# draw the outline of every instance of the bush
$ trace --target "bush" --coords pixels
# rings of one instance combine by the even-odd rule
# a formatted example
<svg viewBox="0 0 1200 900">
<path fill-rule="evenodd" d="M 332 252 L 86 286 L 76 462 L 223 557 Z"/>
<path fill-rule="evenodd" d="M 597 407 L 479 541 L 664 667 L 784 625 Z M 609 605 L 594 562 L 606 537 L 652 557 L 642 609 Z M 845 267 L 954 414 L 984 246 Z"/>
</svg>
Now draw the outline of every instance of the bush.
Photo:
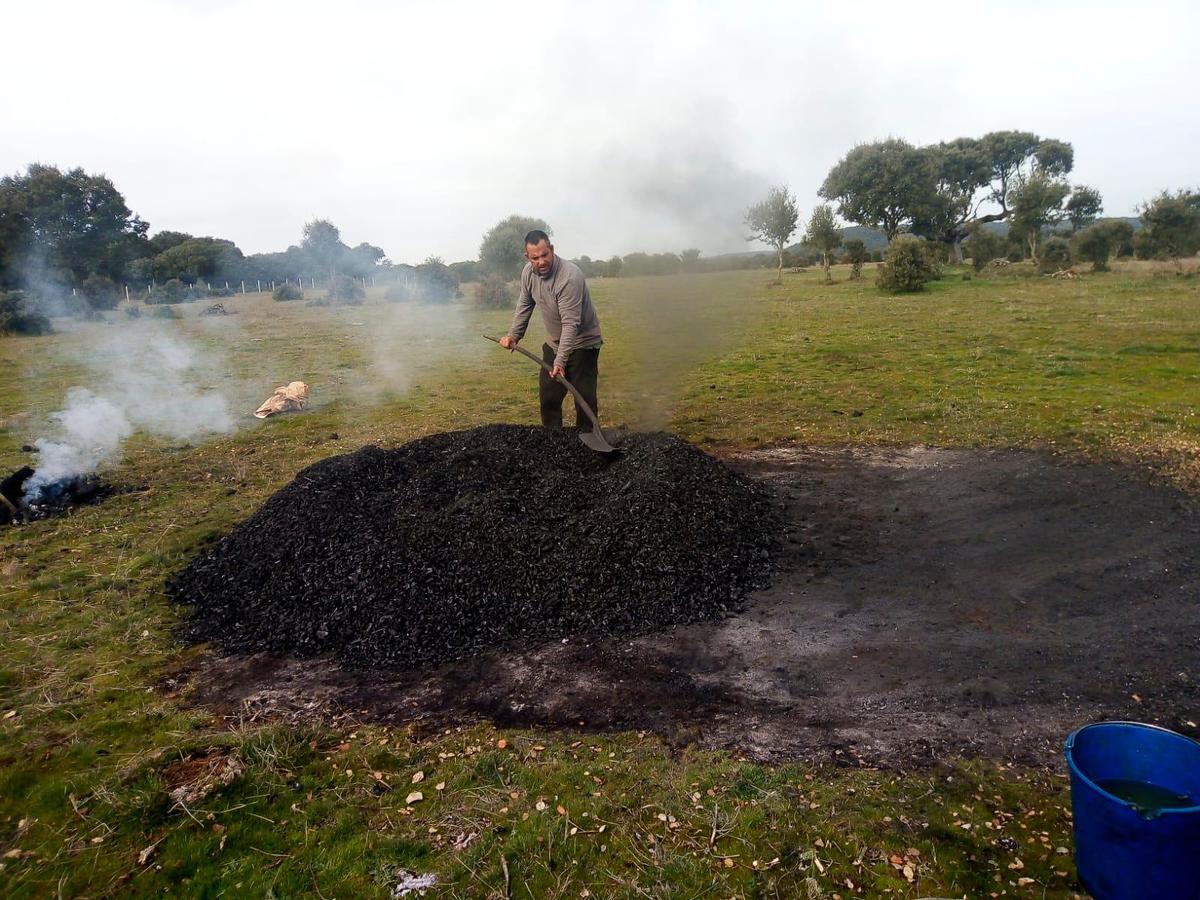
<svg viewBox="0 0 1200 900">
<path fill-rule="evenodd" d="M 982 271 L 992 260 L 1005 257 L 1006 242 L 1004 238 L 987 228 L 979 227 L 973 230 L 966 244 L 966 251 L 971 257 L 973 266 L 976 272 Z"/>
<path fill-rule="evenodd" d="M 289 282 L 286 282 L 277 286 L 272 295 L 274 300 L 282 302 L 304 300 L 304 291 L 300 286 Z"/>
<path fill-rule="evenodd" d="M 892 293 L 918 292 L 924 289 L 924 284 L 938 276 L 939 271 L 934 254 L 927 241 L 912 235 L 898 235 L 891 243 L 878 270 L 877 285 L 880 289 Z"/>
<path fill-rule="evenodd" d="M 361 283 L 351 276 L 343 275 L 337 275 L 330 280 L 326 294 L 326 299 L 332 303 L 347 305 L 361 305 L 365 297 L 365 290 Z"/>
<path fill-rule="evenodd" d="M 146 302 L 153 305 L 162 304 L 175 304 L 189 301 L 195 299 L 191 294 L 191 289 L 178 279 L 171 279 L 162 285 L 156 285 L 152 290 Z"/>
<path fill-rule="evenodd" d="M 877 250 L 871 252 L 870 256 L 870 260 L 875 263 L 881 263 L 883 260 L 883 252 Z"/>
<path fill-rule="evenodd" d="M 845 242 L 845 252 L 842 259 L 852 265 L 851 280 L 861 279 L 862 264 L 867 260 L 868 256 L 864 242 L 859 239 L 850 239 Z"/>
<path fill-rule="evenodd" d="M 1108 223 L 1098 223 L 1079 232 L 1071 239 L 1071 251 L 1078 260 L 1092 263 L 1092 272 L 1109 271 L 1108 260 L 1113 253 L 1116 236 L 1111 228 L 1107 227 Z"/>
<path fill-rule="evenodd" d="M 482 308 L 493 309 L 501 309 L 510 308 L 514 305 L 515 299 L 514 292 L 508 283 L 500 275 L 493 274 L 486 277 L 476 285 L 476 304 Z"/>
<path fill-rule="evenodd" d="M 30 307 L 24 293 L 20 291 L 0 292 L 0 334 L 32 336 L 44 335 L 53 333 L 52 325 L 48 317 Z"/>
<path fill-rule="evenodd" d="M 1071 263 L 1071 255 L 1069 242 L 1064 238 L 1057 236 L 1052 236 L 1045 241 L 1041 249 L 1039 267 L 1043 273 L 1053 273 L 1069 267 Z"/>
<path fill-rule="evenodd" d="M 116 308 L 121 298 L 121 293 L 116 284 L 106 276 L 98 274 L 93 274 L 83 281 L 80 287 L 80 292 L 88 302 L 92 309 L 99 310 L 111 310 Z"/>
<path fill-rule="evenodd" d="M 142 317 L 142 310 L 140 306 L 130 304 L 132 305 L 125 306 L 124 310 L 127 317 L 131 319 L 137 319 Z"/>
<path fill-rule="evenodd" d="M 420 299 L 432 302 L 445 302 L 458 296 L 458 281 L 451 269 L 434 256 L 416 267 L 417 289 Z"/>
<path fill-rule="evenodd" d="M 179 318 L 179 313 L 170 305 L 163 305 L 159 304 L 150 312 L 150 316 L 157 319 L 173 320 Z"/>
<path fill-rule="evenodd" d="M 385 300 L 389 302 L 406 302 L 418 300 L 415 289 L 410 283 L 397 281 L 389 286 L 386 290 L 384 296 Z"/>
</svg>

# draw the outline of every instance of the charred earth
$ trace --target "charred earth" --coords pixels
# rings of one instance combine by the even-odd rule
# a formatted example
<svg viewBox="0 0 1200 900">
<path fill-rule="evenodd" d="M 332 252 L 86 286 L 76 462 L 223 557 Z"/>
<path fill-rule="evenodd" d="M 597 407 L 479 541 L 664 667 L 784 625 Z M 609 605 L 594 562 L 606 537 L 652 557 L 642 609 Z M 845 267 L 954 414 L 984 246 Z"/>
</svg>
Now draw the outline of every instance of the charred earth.
<svg viewBox="0 0 1200 900">
<path fill-rule="evenodd" d="M 733 612 L 747 593 L 767 584 L 782 526 L 769 491 L 679 439 L 662 433 L 629 435 L 611 458 L 586 450 L 572 431 L 496 425 L 421 438 L 392 451 L 371 446 L 317 463 L 302 472 L 213 548 L 198 557 L 168 583 L 170 597 L 191 610 L 185 628 L 192 639 L 213 641 L 229 652 L 268 651 L 296 656 L 333 655 L 345 663 L 405 668 L 464 656 L 520 638 L 549 639 L 586 632 L 629 633 L 719 617 Z"/>
<path fill-rule="evenodd" d="M 28 522 L 70 512 L 75 507 L 99 502 L 114 493 L 114 489 L 95 475 L 73 475 L 42 485 L 36 489 L 30 490 L 28 484 L 36 473 L 34 469 L 25 465 L 0 481 L 0 521 L 0 525 Z"/>
</svg>

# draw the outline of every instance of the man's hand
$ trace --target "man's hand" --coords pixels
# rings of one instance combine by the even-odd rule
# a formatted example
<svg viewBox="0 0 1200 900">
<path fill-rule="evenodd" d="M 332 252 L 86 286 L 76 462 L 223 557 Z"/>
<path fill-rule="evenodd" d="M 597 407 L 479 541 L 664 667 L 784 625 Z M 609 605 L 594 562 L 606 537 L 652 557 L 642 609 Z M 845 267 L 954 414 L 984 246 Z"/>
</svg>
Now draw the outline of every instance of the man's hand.
<svg viewBox="0 0 1200 900">
<path fill-rule="evenodd" d="M 504 335 L 499 341 L 499 345 L 504 348 L 507 349 L 511 352 L 517 347 L 518 340 L 510 335 Z"/>
<path fill-rule="evenodd" d="M 565 370 L 563 366 L 559 365 L 554 365 L 549 374 L 551 380 L 556 380 L 560 378 L 565 378 Z"/>
</svg>

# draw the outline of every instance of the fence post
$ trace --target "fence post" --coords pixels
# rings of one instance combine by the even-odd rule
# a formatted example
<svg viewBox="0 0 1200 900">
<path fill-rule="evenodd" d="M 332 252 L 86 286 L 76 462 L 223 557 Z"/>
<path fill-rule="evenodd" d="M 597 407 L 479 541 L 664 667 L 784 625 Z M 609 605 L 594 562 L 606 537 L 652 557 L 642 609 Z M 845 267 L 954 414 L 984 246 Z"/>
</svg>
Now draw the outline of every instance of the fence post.
<svg viewBox="0 0 1200 900">
<path fill-rule="evenodd" d="M 130 293 L 128 283 L 124 287 L 125 296 L 126 302 L 130 302 Z"/>
<path fill-rule="evenodd" d="M 246 292 L 245 283 L 244 279 L 241 283 L 241 291 L 243 294 L 243 296 Z"/>
<path fill-rule="evenodd" d="M 257 279 L 257 292 L 261 292 L 261 279 Z"/>
</svg>

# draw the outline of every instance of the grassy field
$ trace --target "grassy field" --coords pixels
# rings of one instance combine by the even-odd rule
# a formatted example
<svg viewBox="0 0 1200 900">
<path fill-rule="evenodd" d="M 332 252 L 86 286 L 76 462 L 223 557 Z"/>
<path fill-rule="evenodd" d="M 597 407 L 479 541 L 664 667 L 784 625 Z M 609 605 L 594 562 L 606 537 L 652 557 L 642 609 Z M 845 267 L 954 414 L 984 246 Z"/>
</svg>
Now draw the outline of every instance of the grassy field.
<svg viewBox="0 0 1200 900">
<path fill-rule="evenodd" d="M 21 446 L 46 433 L 69 388 L 88 384 L 103 392 L 109 371 L 164 334 L 198 349 L 197 384 L 227 396 L 238 430 L 197 444 L 136 434 L 107 475 L 129 491 L 69 517 L 0 532 L 0 894 L 13 897 L 130 895 L 388 897 L 401 869 L 440 877 L 431 897 L 603 897 L 1070 896 L 1074 876 L 1064 775 L 991 761 L 945 760 L 925 771 L 903 772 L 824 764 L 757 765 L 730 754 L 670 749 L 654 734 L 498 733 L 486 724 L 432 736 L 371 725 L 344 727 L 229 721 L 193 707 L 168 679 L 201 651 L 177 643 L 162 583 L 205 543 L 226 532 L 306 464 L 369 442 L 394 445 L 424 434 L 487 422 L 536 420 L 534 367 L 477 336 L 505 330 L 508 313 L 379 303 L 320 309 L 249 294 L 226 302 L 237 315 L 203 319 L 193 303 L 178 321 L 65 324 L 53 337 L 0 339 L 0 474 L 29 461 Z M 1200 279 L 1138 269 L 1063 281 L 1021 277 L 964 280 L 955 272 L 917 297 L 887 297 L 839 270 L 831 287 L 815 271 L 789 275 L 776 287 L 761 272 L 597 281 L 592 285 L 608 341 L 601 355 L 602 419 L 636 428 L 667 427 L 716 451 L 786 442 L 1026 446 L 1131 462 L 1200 492 Z M 313 408 L 303 415 L 259 422 L 248 415 L 274 387 L 297 378 L 313 385 Z M 170 789 L 200 784 L 207 765 L 212 790 L 175 804 Z M 157 397 L 164 408 L 187 397 Z"/>
</svg>

